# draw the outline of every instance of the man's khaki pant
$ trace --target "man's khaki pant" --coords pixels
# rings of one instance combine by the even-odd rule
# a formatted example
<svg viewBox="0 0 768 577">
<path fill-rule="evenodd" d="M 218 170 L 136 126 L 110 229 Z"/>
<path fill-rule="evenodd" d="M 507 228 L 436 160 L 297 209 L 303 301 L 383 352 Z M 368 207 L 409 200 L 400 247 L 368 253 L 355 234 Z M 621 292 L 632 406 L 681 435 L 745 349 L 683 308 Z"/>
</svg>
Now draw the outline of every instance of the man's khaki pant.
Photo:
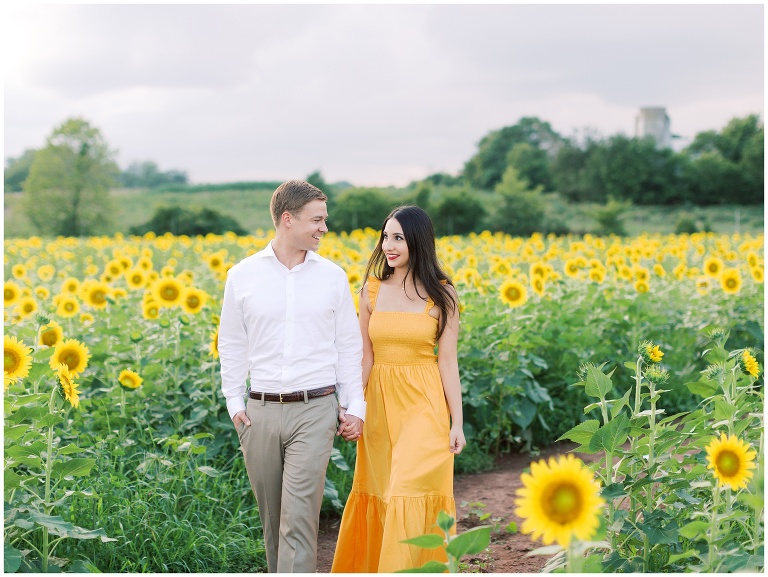
<svg viewBox="0 0 768 577">
<path fill-rule="evenodd" d="M 246 413 L 251 423 L 250 427 L 239 427 L 238 433 L 251 486 L 256 497 L 262 523 L 269 572 L 287 573 L 291 572 L 314 573 L 316 569 L 319 516 L 324 491 L 325 475 L 331 452 L 338 418 L 338 402 L 334 394 L 304 402 L 278 403 L 263 402 L 258 399 L 248 399 Z"/>
</svg>

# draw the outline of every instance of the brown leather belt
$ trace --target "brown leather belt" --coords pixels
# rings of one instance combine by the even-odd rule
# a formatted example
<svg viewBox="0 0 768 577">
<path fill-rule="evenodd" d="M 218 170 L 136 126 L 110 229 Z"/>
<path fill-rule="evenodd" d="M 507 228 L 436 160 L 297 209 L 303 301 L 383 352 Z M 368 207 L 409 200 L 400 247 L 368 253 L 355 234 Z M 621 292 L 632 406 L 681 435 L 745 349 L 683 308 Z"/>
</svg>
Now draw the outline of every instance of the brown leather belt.
<svg viewBox="0 0 768 577">
<path fill-rule="evenodd" d="M 272 402 L 285 403 L 303 401 L 314 398 L 323 397 L 335 393 L 336 387 L 332 385 L 325 387 L 311 390 L 286 393 L 265 393 L 253 391 L 249 391 L 249 397 L 253 399 L 262 400 L 266 402 Z"/>
</svg>

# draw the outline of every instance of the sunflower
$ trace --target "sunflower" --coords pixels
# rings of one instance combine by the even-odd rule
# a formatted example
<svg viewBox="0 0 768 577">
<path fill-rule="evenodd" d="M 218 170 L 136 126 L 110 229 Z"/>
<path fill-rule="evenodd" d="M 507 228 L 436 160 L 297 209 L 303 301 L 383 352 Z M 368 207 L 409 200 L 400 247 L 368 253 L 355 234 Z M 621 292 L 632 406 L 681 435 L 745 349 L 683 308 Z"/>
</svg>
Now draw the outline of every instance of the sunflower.
<svg viewBox="0 0 768 577">
<path fill-rule="evenodd" d="M 4 387 L 7 389 L 9 385 L 27 376 L 32 363 L 31 353 L 32 349 L 16 338 L 8 335 L 4 335 Z"/>
<path fill-rule="evenodd" d="M 105 309 L 108 303 L 108 299 L 111 295 L 111 289 L 105 282 L 91 281 L 90 282 L 84 283 L 81 289 L 82 300 L 91 307 L 97 309 Z"/>
<path fill-rule="evenodd" d="M 639 293 L 644 293 L 648 292 L 649 288 L 648 282 L 643 280 L 637 280 L 634 284 L 634 286 L 635 290 Z"/>
<path fill-rule="evenodd" d="M 605 270 L 598 268 L 591 268 L 589 271 L 589 279 L 593 282 L 600 284 L 604 283 L 605 275 Z"/>
<path fill-rule="evenodd" d="M 52 321 L 42 327 L 39 336 L 39 345 L 47 347 L 54 347 L 63 340 L 63 330 L 61 326 L 54 321 Z"/>
<path fill-rule="evenodd" d="M 80 308 L 79 302 L 77 300 L 74 296 L 65 295 L 58 299 L 56 314 L 64 318 L 69 318 L 74 316 L 79 312 Z"/>
<path fill-rule="evenodd" d="M 80 315 L 80 321 L 83 325 L 88 326 L 94 323 L 95 322 L 95 318 L 91 313 L 85 312 Z"/>
<path fill-rule="evenodd" d="M 543 296 L 546 291 L 545 284 L 543 278 L 539 276 L 532 276 L 530 282 L 532 290 L 539 296 Z"/>
<path fill-rule="evenodd" d="M 666 275 L 666 271 L 662 265 L 658 263 L 655 263 L 653 267 L 653 271 L 655 275 L 663 279 Z"/>
<path fill-rule="evenodd" d="M 77 294 L 80 285 L 80 281 L 73 277 L 67 277 L 62 283 L 61 288 L 61 292 L 64 293 Z"/>
<path fill-rule="evenodd" d="M 158 303 L 154 301 L 147 301 L 142 304 L 142 315 L 145 319 L 150 320 L 155 319 L 159 317 L 160 309 Z"/>
<path fill-rule="evenodd" d="M 12 306 L 18 302 L 21 296 L 21 289 L 18 284 L 12 281 L 4 281 L 4 307 Z"/>
<path fill-rule="evenodd" d="M 77 390 L 78 384 L 74 382 L 75 375 L 71 372 L 66 364 L 62 363 L 58 363 L 54 369 L 56 371 L 61 393 L 64 398 L 75 408 L 79 408 L 79 391 Z"/>
<path fill-rule="evenodd" d="M 122 264 L 118 259 L 113 259 L 106 264 L 104 272 L 108 274 L 113 278 L 118 276 L 122 274 L 124 269 Z"/>
<path fill-rule="evenodd" d="M 25 266 L 19 263 L 12 266 L 12 274 L 15 278 L 19 279 L 23 279 L 27 276 L 27 271 Z"/>
<path fill-rule="evenodd" d="M 220 269 L 223 264 L 227 254 L 226 251 L 221 251 L 214 253 L 210 254 L 206 259 L 208 265 L 212 270 L 217 271 Z"/>
<path fill-rule="evenodd" d="M 573 258 L 567 260 L 564 265 L 564 273 L 571 278 L 575 278 L 578 274 L 580 270 L 579 266 L 580 262 L 577 258 Z"/>
<path fill-rule="evenodd" d="M 755 464 L 756 451 L 752 450 L 749 444 L 733 436 L 721 433 L 720 439 L 714 437 L 706 448 L 708 464 L 707 468 L 713 470 L 713 475 L 718 482 L 734 489 L 745 488 L 752 477 Z"/>
<path fill-rule="evenodd" d="M 47 300 L 50 295 L 50 291 L 46 287 L 42 286 L 36 286 L 34 289 L 34 293 L 37 298 L 41 300 Z"/>
<path fill-rule="evenodd" d="M 75 339 L 68 339 L 57 344 L 53 354 L 49 362 L 52 369 L 56 370 L 57 365 L 61 363 L 66 364 L 73 376 L 76 376 L 83 372 L 87 366 L 88 360 L 90 356 L 89 350 L 86 346 Z"/>
<path fill-rule="evenodd" d="M 756 359 L 749 350 L 745 349 L 739 358 L 739 365 L 741 369 L 744 373 L 756 378 L 760 375 L 760 370 L 759 365 Z"/>
<path fill-rule="evenodd" d="M 210 335 L 211 340 L 209 350 L 209 355 L 218 360 L 219 356 L 218 344 L 219 330 L 218 326 L 215 331 Z"/>
<path fill-rule="evenodd" d="M 531 264 L 529 268 L 529 273 L 532 278 L 535 276 L 541 277 L 544 280 L 546 280 L 548 271 L 547 264 L 542 261 L 538 261 Z"/>
<path fill-rule="evenodd" d="M 600 486 L 589 469 L 571 454 L 556 458 L 551 456 L 548 463 L 543 460 L 531 464 L 531 472 L 522 474 L 520 480 L 524 486 L 516 491 L 516 514 L 523 518 L 522 532 L 532 534 L 533 539 L 541 538 L 545 546 L 555 542 L 564 548 L 568 546 L 573 538 L 584 540 L 591 539 L 599 525 L 599 518 L 604 501 L 600 496 Z"/>
<path fill-rule="evenodd" d="M 148 272 L 153 269 L 153 264 L 151 258 L 148 256 L 142 256 L 136 263 L 136 267 Z"/>
<path fill-rule="evenodd" d="M 208 295 L 205 291 L 192 287 L 190 287 L 184 290 L 183 298 L 181 302 L 181 306 L 184 311 L 189 314 L 198 314 L 200 311 L 207 301 Z"/>
<path fill-rule="evenodd" d="M 646 283 L 646 285 L 650 277 L 649 270 L 644 267 L 638 266 L 634 268 L 635 281 L 642 281 Z"/>
<path fill-rule="evenodd" d="M 146 284 L 147 275 L 144 269 L 138 267 L 125 272 L 125 276 L 128 287 L 132 290 L 138 290 L 144 288 Z"/>
<path fill-rule="evenodd" d="M 764 283 L 764 271 L 763 267 L 759 266 L 750 267 L 750 273 L 754 281 L 758 283 Z"/>
<path fill-rule="evenodd" d="M 155 300 L 162 306 L 169 308 L 180 304 L 184 293 L 182 284 L 175 277 L 164 277 L 156 281 L 153 286 L 152 291 Z"/>
<path fill-rule="evenodd" d="M 499 290 L 499 294 L 502 301 L 510 307 L 513 308 L 523 305 L 527 299 L 527 292 L 525 286 L 517 280 L 506 280 L 501 286 Z"/>
<path fill-rule="evenodd" d="M 704 260 L 704 273 L 713 278 L 718 278 L 722 272 L 724 267 L 723 261 L 719 258 L 715 256 L 711 256 Z"/>
<path fill-rule="evenodd" d="M 37 275 L 39 279 L 46 282 L 52 279 L 55 272 L 55 268 L 49 264 L 40 266 L 37 270 Z"/>
<path fill-rule="evenodd" d="M 123 386 L 130 389 L 135 389 L 141 386 L 144 380 L 135 372 L 131 370 L 125 369 L 119 374 L 118 379 L 119 383 Z"/>
<path fill-rule="evenodd" d="M 38 309 L 38 305 L 34 298 L 29 296 L 25 296 L 20 299 L 17 309 L 21 318 L 26 318 L 30 316 L 35 313 Z"/>
<path fill-rule="evenodd" d="M 728 294 L 736 294 L 741 290 L 742 280 L 739 270 L 735 268 L 730 268 L 723 271 L 719 278 L 721 286 L 724 292 Z"/>
<path fill-rule="evenodd" d="M 648 341 L 643 341 L 638 348 L 638 352 L 645 362 L 649 364 L 653 364 L 661 362 L 664 353 L 660 350 L 660 346 Z"/>
<path fill-rule="evenodd" d="M 711 278 L 707 276 L 701 275 L 696 280 L 696 288 L 697 292 L 701 295 L 707 294 L 711 288 Z"/>
</svg>

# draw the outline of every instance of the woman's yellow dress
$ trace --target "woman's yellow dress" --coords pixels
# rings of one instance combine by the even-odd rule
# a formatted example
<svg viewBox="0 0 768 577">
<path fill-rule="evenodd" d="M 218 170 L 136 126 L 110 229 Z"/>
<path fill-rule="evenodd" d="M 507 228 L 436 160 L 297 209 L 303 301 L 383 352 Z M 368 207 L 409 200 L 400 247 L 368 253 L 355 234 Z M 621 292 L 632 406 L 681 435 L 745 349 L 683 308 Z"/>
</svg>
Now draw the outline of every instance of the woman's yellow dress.
<svg viewBox="0 0 768 577">
<path fill-rule="evenodd" d="M 450 416 L 434 351 L 439 321 L 427 313 L 435 305 L 430 299 L 423 313 L 375 311 L 380 280 L 369 276 L 368 292 L 372 310 L 368 331 L 373 346 L 374 362 L 365 391 L 367 406 L 363 434 L 358 444 L 353 485 L 343 514 L 331 572 L 392 572 L 421 566 L 428 560 L 446 561 L 443 549 L 424 549 L 400 542 L 430 532 L 442 533 L 434 526 L 441 509 L 455 518 L 455 502 L 453 496 L 453 455 L 449 450 Z"/>
</svg>

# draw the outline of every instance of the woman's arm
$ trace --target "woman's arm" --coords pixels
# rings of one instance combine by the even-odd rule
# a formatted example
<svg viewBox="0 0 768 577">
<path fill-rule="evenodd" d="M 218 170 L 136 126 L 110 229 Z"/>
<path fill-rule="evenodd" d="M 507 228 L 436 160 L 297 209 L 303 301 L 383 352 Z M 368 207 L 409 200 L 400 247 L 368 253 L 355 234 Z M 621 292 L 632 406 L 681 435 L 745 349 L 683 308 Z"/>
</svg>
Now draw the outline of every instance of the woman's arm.
<svg viewBox="0 0 768 577">
<path fill-rule="evenodd" d="M 366 283 L 362 289 L 359 300 L 359 321 L 363 344 L 362 371 L 362 378 L 363 388 L 365 391 L 373 363 L 373 347 L 368 332 L 368 327 L 371 315 L 370 301 L 368 293 L 368 284 Z"/>
<path fill-rule="evenodd" d="M 446 399 L 451 417 L 451 426 L 449 442 L 449 450 L 458 455 L 467 443 L 463 432 L 463 420 L 462 397 L 457 358 L 457 350 L 459 327 L 458 303 L 456 308 L 448 314 L 446 325 L 438 342 L 438 366 Z M 456 297 L 453 287 L 448 288 L 453 292 Z"/>
</svg>

